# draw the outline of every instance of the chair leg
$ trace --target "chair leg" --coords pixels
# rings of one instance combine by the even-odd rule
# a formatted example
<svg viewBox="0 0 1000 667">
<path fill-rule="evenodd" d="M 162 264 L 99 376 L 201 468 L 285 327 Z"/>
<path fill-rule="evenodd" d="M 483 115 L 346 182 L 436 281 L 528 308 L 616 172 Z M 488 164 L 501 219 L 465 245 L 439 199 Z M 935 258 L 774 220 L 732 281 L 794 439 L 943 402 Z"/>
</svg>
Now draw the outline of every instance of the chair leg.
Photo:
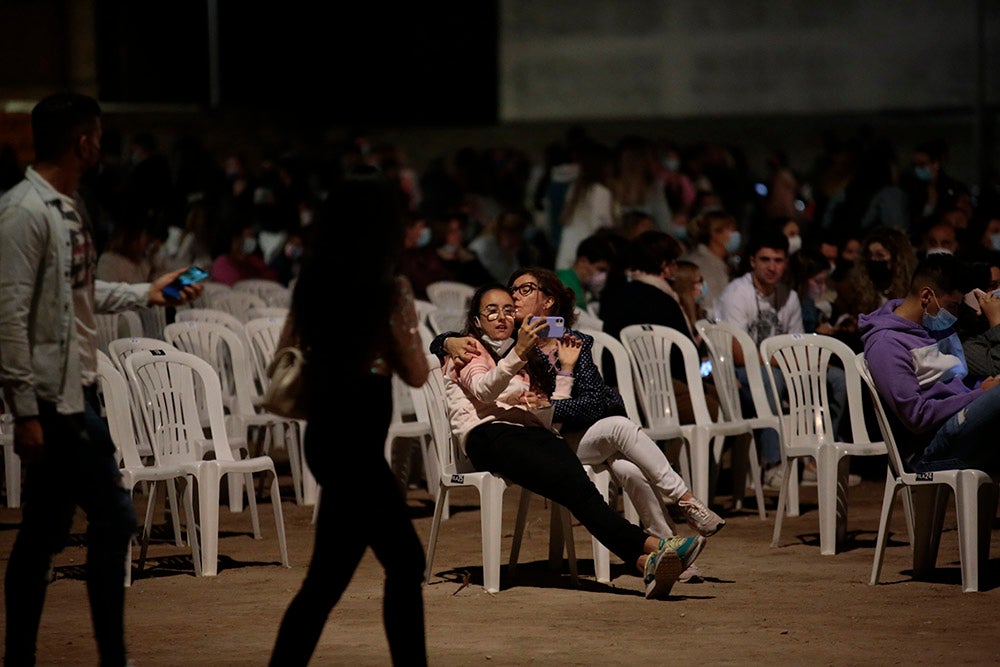
<svg viewBox="0 0 1000 667">
<path fill-rule="evenodd" d="M 869 584 L 877 585 L 883 561 L 896 494 L 900 489 L 889 471 L 884 491 L 880 519 L 879 529 Z M 903 502 L 909 502 L 905 497 Z"/>
<path fill-rule="evenodd" d="M 592 545 L 595 575 L 598 582 L 605 583 L 610 583 L 610 554 L 608 548 L 592 536 Z M 608 501 L 611 478 L 610 471 L 605 468 L 596 472 L 593 468 L 587 467 L 588 474 L 606 502 Z"/>
<path fill-rule="evenodd" d="M 279 481 L 275 470 L 270 471 L 272 478 L 270 489 L 271 503 L 273 507 L 275 523 L 279 545 L 279 549 L 283 566 L 290 567 L 289 561 L 287 544 L 283 518 L 283 510 L 280 497 Z"/>
<path fill-rule="evenodd" d="M 775 513 L 775 520 L 772 538 L 771 546 L 776 548 L 779 544 L 783 518 L 786 509 L 786 505 L 789 501 L 790 489 L 792 482 L 791 477 L 788 473 L 789 468 L 793 467 L 795 463 L 794 459 L 790 459 L 786 458 L 783 463 L 785 467 L 784 473 L 782 479 L 777 506 Z"/>
<path fill-rule="evenodd" d="M 509 571 L 513 577 L 516 570 L 527 514 L 530 502 L 533 495 L 527 488 L 522 487 L 520 497 L 517 515 L 515 521 L 515 527 L 512 542 L 509 561 Z"/>
<path fill-rule="evenodd" d="M 690 448 L 691 479 L 692 477 L 691 492 L 705 503 L 710 504 L 712 500 L 709 487 L 709 468 L 710 464 L 712 440 L 707 431 L 700 428 L 695 428 Z"/>
<path fill-rule="evenodd" d="M 500 547 L 502 527 L 502 508 L 505 483 L 498 478 L 488 477 L 484 479 L 481 491 L 481 525 L 483 556 L 484 588 L 491 593 L 499 593 L 500 583 Z"/>
<path fill-rule="evenodd" d="M 192 559 L 195 572 L 195 576 L 203 576 L 200 542 L 198 534 L 199 527 L 196 523 L 196 515 L 194 509 L 194 498 L 195 482 L 194 478 L 185 478 L 184 483 L 183 495 L 184 499 L 187 528 L 187 539 L 192 551 Z"/>
<path fill-rule="evenodd" d="M 243 486 L 247 493 L 247 503 L 250 511 L 253 534 L 255 539 L 261 539 L 262 535 L 260 527 L 259 516 L 256 497 L 254 490 L 253 474 L 249 473 L 244 473 L 242 477 L 243 479 Z M 277 501 L 280 505 L 280 498 L 272 497 L 272 502 Z M 240 476 L 231 474 L 231 478 Z"/>
<path fill-rule="evenodd" d="M 944 513 L 941 509 L 943 503 L 946 507 L 951 488 L 945 485 L 911 487 L 911 494 L 913 501 L 914 524 L 913 563 L 914 578 L 924 577 L 935 569 L 944 517 Z"/>
<path fill-rule="evenodd" d="M 554 546 L 558 547 L 560 557 L 565 546 L 572 583 L 578 586 L 579 582 L 574 537 L 572 527 L 572 516 L 567 508 L 552 501 L 551 525 L 556 525 L 560 527 L 558 535 L 550 537 L 550 564 L 552 563 L 551 557 L 555 550 Z M 553 539 L 558 540 L 558 545 L 552 545 Z M 560 565 L 561 558 L 556 561 L 556 568 Z"/>
<path fill-rule="evenodd" d="M 217 576 L 218 566 L 219 493 L 220 489 L 220 475 L 218 467 L 211 461 L 202 461 L 200 465 L 200 473 L 198 479 L 198 511 L 200 531 L 202 562 L 202 576 Z M 240 479 L 241 475 L 229 475 L 233 478 Z"/>
<path fill-rule="evenodd" d="M 820 535 L 820 555 L 835 555 L 837 551 L 838 535 L 838 520 L 841 516 L 838 489 L 838 470 L 840 463 L 847 459 L 839 459 L 835 449 L 821 447 L 816 457 L 817 467 L 817 492 Z M 796 461 L 792 461 L 791 465 L 796 465 Z"/>
<path fill-rule="evenodd" d="M 786 515 L 790 517 L 795 517 L 800 516 L 800 490 L 798 466 L 798 459 L 793 458 L 785 459 L 784 477 L 789 480 L 788 488 L 788 495 L 786 499 Z"/>
<path fill-rule="evenodd" d="M 435 510 L 430 533 L 427 544 L 426 563 L 424 578 L 424 583 L 428 583 L 432 572 L 432 564 L 439 530 L 442 519 L 443 509 L 443 505 L 447 503 L 448 493 L 448 488 L 439 484 L 437 498 L 435 502 Z"/>
</svg>

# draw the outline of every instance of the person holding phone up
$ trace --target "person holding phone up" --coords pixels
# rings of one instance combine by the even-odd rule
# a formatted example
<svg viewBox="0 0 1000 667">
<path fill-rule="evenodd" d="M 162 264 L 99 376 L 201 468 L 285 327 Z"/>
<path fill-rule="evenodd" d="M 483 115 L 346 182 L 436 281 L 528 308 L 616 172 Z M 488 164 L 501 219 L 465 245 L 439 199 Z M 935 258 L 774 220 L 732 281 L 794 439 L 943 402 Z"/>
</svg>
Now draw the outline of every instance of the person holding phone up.
<svg viewBox="0 0 1000 667">
<path fill-rule="evenodd" d="M 606 464 L 632 500 L 648 533 L 660 537 L 674 535 L 667 506 L 676 506 L 687 523 L 702 536 L 711 536 L 725 526 L 725 521 L 691 493 L 682 478 L 673 469 L 660 447 L 625 415 L 624 402 L 617 391 L 605 383 L 592 357 L 593 337 L 573 329 L 575 293 L 563 284 L 554 271 L 539 267 L 516 270 L 508 283 L 515 306 L 514 320 L 520 334 L 525 322 L 545 317 L 559 316 L 568 327 L 561 338 L 540 337 L 538 343 L 527 351 L 527 368 L 533 388 L 538 394 L 549 396 L 553 405 L 552 420 L 583 464 Z M 430 350 L 440 356 L 449 355 L 459 366 L 476 356 L 477 340 L 442 334 L 433 342 Z M 546 337 L 549 325 L 538 319 L 541 335 Z M 568 385 L 568 391 L 557 392 L 559 385 Z"/>
<path fill-rule="evenodd" d="M 442 365 L 450 424 L 461 449 L 476 470 L 493 472 L 566 507 L 599 541 L 626 563 L 634 563 L 643 576 L 646 598 L 665 599 L 679 575 L 691 565 L 705 544 L 705 537 L 652 537 L 609 507 L 562 436 L 538 417 L 537 410 L 549 405 L 549 396 L 536 389 L 526 366 L 548 325 L 543 319 L 522 323 L 515 341 L 515 302 L 503 284 L 488 284 L 477 289 L 470 301 L 464 330 L 476 352 L 461 368 L 452 355 L 446 358 Z M 551 339 L 556 347 L 566 347 L 568 356 L 580 353 L 576 339 L 568 335 L 561 340 Z M 568 396 L 573 378 L 560 375 L 552 397 Z"/>
</svg>

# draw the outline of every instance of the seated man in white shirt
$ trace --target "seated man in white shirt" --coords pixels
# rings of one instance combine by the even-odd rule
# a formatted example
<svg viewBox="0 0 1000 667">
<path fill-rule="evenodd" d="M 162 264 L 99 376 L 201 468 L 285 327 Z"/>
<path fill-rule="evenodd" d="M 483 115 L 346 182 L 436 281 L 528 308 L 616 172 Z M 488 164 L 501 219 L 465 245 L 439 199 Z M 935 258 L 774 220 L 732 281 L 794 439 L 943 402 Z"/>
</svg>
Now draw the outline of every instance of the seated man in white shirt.
<svg viewBox="0 0 1000 667">
<path fill-rule="evenodd" d="M 748 272 L 730 281 L 717 302 L 717 312 L 720 320 L 731 322 L 746 330 L 757 345 L 770 336 L 791 333 L 804 333 L 801 307 L 798 294 L 783 281 L 788 258 L 788 238 L 778 229 L 751 238 L 747 249 L 750 267 Z M 781 454 L 779 436 L 773 429 L 765 429 L 755 434 L 756 439 L 761 445 L 761 464 L 764 471 L 764 485 L 772 488 L 780 488 L 781 474 Z M 836 433 L 847 404 L 845 375 L 841 369 L 832 367 L 828 371 L 828 387 L 831 404 L 831 416 Z M 733 358 L 736 363 L 744 414 L 754 414 L 754 408 L 744 364 L 744 355 L 752 351 L 733 349 Z M 772 410 L 777 411 L 775 397 L 786 396 L 786 388 L 779 372 L 775 377 L 776 388 L 767 387 Z M 815 471 L 807 469 L 803 475 L 803 480 L 815 479 Z"/>
</svg>

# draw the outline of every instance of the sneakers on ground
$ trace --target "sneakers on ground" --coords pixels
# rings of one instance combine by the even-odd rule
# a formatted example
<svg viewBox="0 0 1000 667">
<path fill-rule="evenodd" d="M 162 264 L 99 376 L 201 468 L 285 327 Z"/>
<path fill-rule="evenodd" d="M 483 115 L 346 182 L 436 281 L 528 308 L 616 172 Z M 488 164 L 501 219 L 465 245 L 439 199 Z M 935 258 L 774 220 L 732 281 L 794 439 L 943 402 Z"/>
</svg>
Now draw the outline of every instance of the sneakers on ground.
<svg viewBox="0 0 1000 667">
<path fill-rule="evenodd" d="M 780 491 L 783 480 L 783 467 L 781 464 L 777 464 L 765 469 L 762 474 L 762 479 L 764 488 L 774 491 Z"/>
<path fill-rule="evenodd" d="M 816 468 L 808 465 L 803 468 L 801 475 L 801 483 L 805 486 L 817 486 L 817 473 Z M 848 478 L 848 485 L 851 487 L 857 486 L 861 483 L 862 479 L 860 475 L 853 473 L 849 473 Z"/>
<path fill-rule="evenodd" d="M 687 500 L 681 500 L 677 503 L 683 511 L 686 522 L 702 536 L 707 537 L 714 535 L 726 525 L 725 521 L 696 497 L 692 496 Z"/>
<path fill-rule="evenodd" d="M 677 580 L 680 583 L 702 583 L 704 579 L 700 570 L 696 564 L 692 564 L 680 574 Z"/>
<path fill-rule="evenodd" d="M 690 567 L 703 549 L 706 540 L 703 536 L 691 537 L 678 537 L 674 536 L 661 538 L 658 548 L 647 557 L 644 574 L 645 594 L 646 599 L 663 599 L 668 596 L 673 585 L 681 574 Z"/>
</svg>

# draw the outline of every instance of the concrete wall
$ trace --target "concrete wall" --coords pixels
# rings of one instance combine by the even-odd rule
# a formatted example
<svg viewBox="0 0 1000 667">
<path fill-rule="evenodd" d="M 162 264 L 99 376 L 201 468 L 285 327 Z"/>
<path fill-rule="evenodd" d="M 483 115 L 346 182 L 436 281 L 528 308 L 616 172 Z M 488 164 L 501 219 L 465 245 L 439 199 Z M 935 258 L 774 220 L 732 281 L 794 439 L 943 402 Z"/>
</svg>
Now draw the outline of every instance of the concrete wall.
<svg viewBox="0 0 1000 667">
<path fill-rule="evenodd" d="M 503 0 L 500 5 L 500 118 L 505 121 L 752 115 L 763 114 L 821 114 L 893 110 L 974 109 L 979 91 L 977 51 L 981 28 L 990 71 L 985 82 L 989 104 L 1000 102 L 1000 3 L 983 0 L 742 0 L 553 0 Z"/>
</svg>

